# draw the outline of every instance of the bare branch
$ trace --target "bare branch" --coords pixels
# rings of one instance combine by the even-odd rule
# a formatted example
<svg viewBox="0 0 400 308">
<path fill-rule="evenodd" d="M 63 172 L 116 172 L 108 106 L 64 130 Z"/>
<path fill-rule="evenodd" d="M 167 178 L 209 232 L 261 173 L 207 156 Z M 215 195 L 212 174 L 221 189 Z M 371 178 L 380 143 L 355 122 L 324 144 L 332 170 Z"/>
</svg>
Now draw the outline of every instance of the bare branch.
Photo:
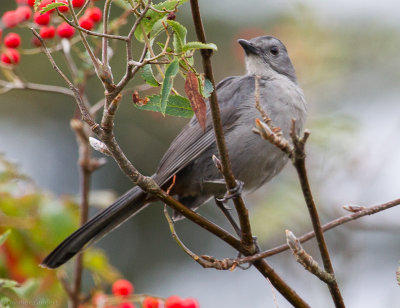
<svg viewBox="0 0 400 308">
<path fill-rule="evenodd" d="M 231 191 L 235 189 L 237 185 L 237 182 L 233 174 L 225 140 L 224 135 L 216 91 L 214 90 L 211 94 L 209 101 L 215 135 L 222 166 L 222 172 L 227 186 L 227 190 Z M 251 227 L 247 209 L 240 195 L 233 199 L 238 214 L 242 236 L 242 243 L 245 248 L 248 249 L 248 254 L 255 253 L 256 249 L 251 230 Z M 201 17 L 199 5 L 197 0 L 190 0 L 192 15 L 198 40 L 206 45 L 206 38 Z M 212 68 L 211 59 L 212 54 L 211 50 L 202 49 L 201 52 L 205 77 L 210 80 L 215 90 L 215 82 Z"/>
<path fill-rule="evenodd" d="M 100 68 L 98 59 L 95 56 L 85 36 L 81 30 L 79 28 L 78 31 L 82 42 L 91 59 L 94 66 L 97 74 L 100 74 Z M 67 0 L 68 2 L 69 9 L 73 18 L 75 25 L 79 25 L 79 22 L 77 16 L 75 12 L 72 4 L 72 0 Z"/>
<path fill-rule="evenodd" d="M 325 270 L 334 277 L 334 271 L 329 254 L 327 245 L 322 230 L 318 212 L 314 200 L 308 178 L 307 171 L 305 165 L 305 154 L 304 150 L 306 142 L 310 133 L 306 130 L 301 138 L 296 135 L 295 120 L 292 123 L 291 135 L 292 141 L 293 139 L 294 148 L 292 156 L 292 162 L 298 174 L 305 201 L 309 212 L 321 255 L 324 267 Z M 336 307 L 345 307 L 344 302 L 337 283 L 335 279 L 328 283 L 329 289 Z"/>
<path fill-rule="evenodd" d="M 9 82 L 2 80 L 0 80 L 0 86 L 7 89 L 12 90 L 22 89 L 24 90 L 28 89 L 29 90 L 34 90 L 42 92 L 62 94 L 74 97 L 74 93 L 70 89 L 63 87 L 44 84 L 39 84 L 27 82 Z"/>
<path fill-rule="evenodd" d="M 333 275 L 328 273 L 320 267 L 316 261 L 304 250 L 299 241 L 291 231 L 286 230 L 287 243 L 290 248 L 295 256 L 297 261 L 307 270 L 316 276 L 323 281 L 328 284 L 332 284 L 335 279 Z"/>
<path fill-rule="evenodd" d="M 31 28 L 31 30 L 36 37 L 41 41 L 44 51 L 50 62 L 55 70 L 64 80 L 68 85 L 68 86 L 72 92 L 81 111 L 82 116 L 83 120 L 87 123 L 92 130 L 99 134 L 101 134 L 100 128 L 95 122 L 87 107 L 83 101 L 78 89 L 74 85 L 68 78 L 61 70 L 55 62 L 51 54 L 46 46 L 44 41 L 40 35 L 39 35 L 35 29 Z"/>
</svg>

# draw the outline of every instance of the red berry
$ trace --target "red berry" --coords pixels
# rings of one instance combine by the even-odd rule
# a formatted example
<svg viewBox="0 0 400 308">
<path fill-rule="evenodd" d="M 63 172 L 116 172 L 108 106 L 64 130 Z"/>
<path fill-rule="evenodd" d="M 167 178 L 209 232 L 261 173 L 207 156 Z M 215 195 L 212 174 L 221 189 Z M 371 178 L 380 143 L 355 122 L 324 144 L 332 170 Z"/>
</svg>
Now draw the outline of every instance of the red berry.
<svg viewBox="0 0 400 308">
<path fill-rule="evenodd" d="M 35 2 L 35 0 L 28 0 L 28 5 L 32 7 L 34 6 Z"/>
<path fill-rule="evenodd" d="M 133 303 L 127 302 L 126 303 L 122 303 L 118 305 L 118 308 L 136 308 L 136 307 Z"/>
<path fill-rule="evenodd" d="M 92 30 L 94 25 L 93 21 L 87 17 L 84 16 L 79 19 L 79 25 L 83 28 L 87 30 Z"/>
<path fill-rule="evenodd" d="M 54 0 L 42 0 L 42 1 L 39 6 L 39 10 L 43 9 L 45 7 L 50 4 L 54 3 L 56 1 Z M 51 13 L 55 11 L 55 10 L 56 9 L 52 9 L 47 12 Z"/>
<path fill-rule="evenodd" d="M 1 54 L 1 62 L 8 64 L 18 64 L 19 60 L 20 62 L 20 57 L 19 52 L 15 49 L 7 49 L 6 51 Z"/>
<path fill-rule="evenodd" d="M 39 25 L 48 25 L 50 21 L 50 14 L 49 12 L 43 13 L 45 14 L 40 14 L 40 12 L 36 12 L 34 15 L 34 21 Z"/>
<path fill-rule="evenodd" d="M 69 38 L 73 37 L 73 36 L 75 32 L 75 28 L 69 25 L 68 23 L 64 22 L 57 27 L 57 34 L 62 38 Z"/>
<path fill-rule="evenodd" d="M 92 8 L 88 8 L 85 12 L 85 16 L 86 16 L 94 22 L 96 22 L 95 23 L 100 21 L 102 17 L 102 12 L 100 8 L 96 7 L 90 7 Z"/>
<path fill-rule="evenodd" d="M 146 297 L 143 302 L 143 304 L 142 302 L 143 308 L 160 308 L 161 305 L 159 300 L 155 298 L 151 297 Z"/>
<path fill-rule="evenodd" d="M 15 48 L 19 47 L 21 43 L 21 39 L 19 35 L 15 33 L 12 32 L 8 34 L 4 37 L 4 43 L 6 47 L 11 48 Z"/>
<path fill-rule="evenodd" d="M 82 7 L 84 5 L 85 1 L 86 0 L 72 0 L 73 7 Z"/>
<path fill-rule="evenodd" d="M 181 304 L 182 306 L 182 308 L 200 308 L 200 306 L 197 300 L 193 298 L 187 298 L 183 300 Z"/>
<path fill-rule="evenodd" d="M 165 302 L 165 308 L 183 308 L 182 303 L 182 299 L 180 297 L 176 296 L 171 296 L 167 298 Z"/>
<path fill-rule="evenodd" d="M 122 279 L 118 279 L 120 280 L 115 281 L 112 286 L 112 292 L 114 295 L 121 296 L 126 296 L 131 294 L 132 292 L 133 294 L 134 289 L 133 285 L 128 280 Z"/>
<path fill-rule="evenodd" d="M 2 17 L 2 22 L 6 28 L 10 28 L 14 27 L 21 21 L 19 17 L 16 12 L 17 11 L 8 11 L 4 13 Z"/>
<path fill-rule="evenodd" d="M 16 12 L 17 18 L 21 21 L 29 20 L 30 19 L 32 15 L 32 11 L 30 7 L 28 6 L 21 6 L 17 8 L 15 12 Z"/>
<path fill-rule="evenodd" d="M 62 6 L 58 7 L 58 10 L 63 13 L 68 11 L 69 9 L 68 5 L 68 1 L 66 0 L 56 0 L 57 3 L 62 3 L 66 4 L 66 6 Z"/>
<path fill-rule="evenodd" d="M 56 32 L 54 26 L 45 26 L 40 29 L 40 36 L 44 39 L 50 39 L 54 37 Z"/>
</svg>

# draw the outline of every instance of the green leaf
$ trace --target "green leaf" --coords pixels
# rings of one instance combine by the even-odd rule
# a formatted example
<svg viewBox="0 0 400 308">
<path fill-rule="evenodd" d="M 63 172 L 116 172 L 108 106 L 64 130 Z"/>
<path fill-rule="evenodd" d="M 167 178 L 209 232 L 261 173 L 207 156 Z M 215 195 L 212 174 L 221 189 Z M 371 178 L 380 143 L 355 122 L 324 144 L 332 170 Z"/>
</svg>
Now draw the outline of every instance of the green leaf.
<svg viewBox="0 0 400 308">
<path fill-rule="evenodd" d="M 187 51 L 195 49 L 211 49 L 217 51 L 217 47 L 215 44 L 211 43 L 205 44 L 200 42 L 196 42 L 196 41 L 194 42 L 190 42 L 186 43 L 183 47 L 183 51 Z"/>
<path fill-rule="evenodd" d="M 3 234 L 0 235 L 0 247 L 3 244 L 11 233 L 11 229 L 6 230 Z"/>
<path fill-rule="evenodd" d="M 193 111 L 191 107 L 190 102 L 187 98 L 181 96 L 175 95 L 169 95 L 168 100 L 167 107 L 165 112 L 167 115 L 179 117 L 190 118 L 194 115 Z M 160 103 L 160 95 L 154 95 L 149 98 L 149 102 L 145 105 L 141 106 L 134 104 L 139 109 L 148 111 L 161 112 Z"/>
<path fill-rule="evenodd" d="M 135 32 L 135 36 L 139 41 L 143 41 L 143 38 L 142 25 L 146 34 L 150 33 L 155 23 L 165 17 L 169 12 L 157 12 L 150 9 L 146 14 L 140 24 L 141 26 L 137 27 Z M 162 2 L 152 5 L 155 9 L 160 11 L 164 10 L 173 10 L 187 1 L 188 0 L 170 0 Z"/>
<path fill-rule="evenodd" d="M 153 42 L 154 40 L 158 35 L 162 33 L 165 28 L 164 27 L 163 22 L 165 18 L 159 20 L 154 24 L 150 33 L 150 37 Z"/>
<path fill-rule="evenodd" d="M 31 279 L 33 278 L 26 280 L 24 283 L 17 288 L 14 288 L 13 290 L 19 297 L 24 298 L 28 298 L 32 296 L 37 290 L 40 284 L 38 280 L 36 279 Z"/>
<path fill-rule="evenodd" d="M 65 6 L 69 7 L 68 6 L 68 5 L 64 3 L 56 2 L 58 3 L 52 3 L 47 5 L 40 10 L 40 14 L 43 14 L 58 7 Z"/>
<path fill-rule="evenodd" d="M 206 79 L 204 81 L 204 85 L 203 83 L 201 89 L 202 95 L 205 99 L 206 98 L 210 97 L 211 93 L 213 92 L 214 88 L 210 80 Z"/>
<path fill-rule="evenodd" d="M 176 59 L 175 60 L 167 65 L 165 73 L 165 77 L 162 85 L 161 92 L 160 104 L 161 112 L 164 116 L 165 115 L 167 104 L 168 98 L 170 94 L 171 90 L 173 86 L 173 80 L 179 70 L 179 61 L 180 60 Z"/>
<path fill-rule="evenodd" d="M 131 7 L 128 1 L 126 0 L 114 0 L 113 3 L 114 4 L 115 4 L 121 8 L 125 10 L 128 9 L 132 8 Z"/>
<path fill-rule="evenodd" d="M 141 72 L 141 76 L 145 81 L 145 82 L 151 86 L 156 87 L 158 87 L 160 84 L 156 79 L 154 76 L 151 64 L 147 64 L 145 65 L 144 65 Z M 146 54 L 146 58 L 148 58 L 150 57 L 150 53 L 148 51 Z"/>
<path fill-rule="evenodd" d="M 18 287 L 21 285 L 18 282 L 13 280 L 0 278 L 0 289 L 5 288 L 13 289 Z"/>
<path fill-rule="evenodd" d="M 167 20 L 168 25 L 174 30 L 174 38 L 173 43 L 175 51 L 179 53 L 183 51 L 183 47 L 186 43 L 186 41 L 187 29 L 182 25 L 178 22 L 171 20 Z"/>
<path fill-rule="evenodd" d="M 166 114 L 167 114 L 171 116 L 175 116 L 179 117 L 190 118 L 194 115 L 194 113 L 191 107 L 190 102 L 187 98 L 181 96 L 175 95 L 174 95 L 169 96 L 166 112 Z"/>
<path fill-rule="evenodd" d="M 155 79 L 152 69 L 151 64 L 146 64 L 142 69 L 141 76 L 145 81 L 148 84 L 153 87 L 157 87 L 161 84 Z"/>
<path fill-rule="evenodd" d="M 41 4 L 42 0 L 35 0 L 34 6 L 34 10 L 36 13 L 38 9 L 40 4 Z"/>
</svg>

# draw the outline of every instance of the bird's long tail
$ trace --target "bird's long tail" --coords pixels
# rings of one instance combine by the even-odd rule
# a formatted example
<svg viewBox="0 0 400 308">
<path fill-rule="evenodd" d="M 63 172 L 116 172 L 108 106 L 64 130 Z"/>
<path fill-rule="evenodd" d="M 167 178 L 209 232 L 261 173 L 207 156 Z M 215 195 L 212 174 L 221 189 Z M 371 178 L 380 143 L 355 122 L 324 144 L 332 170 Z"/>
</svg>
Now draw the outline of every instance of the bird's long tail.
<svg viewBox="0 0 400 308">
<path fill-rule="evenodd" d="M 51 268 L 51 269 L 56 268 L 68 261 L 70 259 L 86 246 L 92 243 L 106 233 L 117 227 L 130 217 L 136 214 L 145 207 L 148 203 L 146 199 L 148 195 L 136 186 L 123 195 L 114 203 L 99 213 L 82 226 L 68 237 L 60 244 L 45 258 L 41 264 L 42 267 Z"/>
</svg>

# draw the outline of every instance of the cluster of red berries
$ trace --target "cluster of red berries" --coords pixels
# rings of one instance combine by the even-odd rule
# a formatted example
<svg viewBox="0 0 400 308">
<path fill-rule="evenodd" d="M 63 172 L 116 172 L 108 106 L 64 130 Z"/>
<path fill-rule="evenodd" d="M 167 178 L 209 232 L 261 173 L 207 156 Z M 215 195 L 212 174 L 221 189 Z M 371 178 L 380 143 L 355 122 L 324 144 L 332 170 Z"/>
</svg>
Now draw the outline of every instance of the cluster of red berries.
<svg viewBox="0 0 400 308">
<path fill-rule="evenodd" d="M 0 42 L 3 28 L 12 28 L 31 19 L 33 14 L 33 19 L 34 23 L 39 26 L 39 34 L 44 39 L 53 39 L 57 35 L 61 38 L 69 39 L 73 37 L 75 33 L 75 28 L 65 22 L 56 25 L 51 16 L 55 9 L 49 11 L 42 14 L 39 11 L 51 3 L 63 3 L 67 6 L 61 6 L 57 9 L 64 14 L 69 11 L 67 0 L 42 0 L 39 6 L 39 10 L 35 13 L 32 12 L 32 8 L 35 4 L 35 0 L 15 0 L 18 6 L 16 10 L 6 11 L 1 18 L 0 31 Z M 20 55 L 17 49 L 21 43 L 21 37 L 17 34 L 11 32 L 4 37 L 4 46 L 7 48 L 1 52 L 1 63 L 12 64 L 17 64 L 20 59 Z M 100 8 L 90 5 L 85 11 L 82 17 L 79 18 L 79 26 L 87 30 L 92 30 L 95 24 L 101 20 L 102 16 L 102 12 Z M 73 7 L 80 8 L 85 4 L 86 0 L 72 0 Z M 41 45 L 40 41 L 35 37 L 32 42 L 36 47 Z"/>
<path fill-rule="evenodd" d="M 189 298 L 183 299 L 177 296 L 172 296 L 168 297 L 165 301 L 158 298 L 147 296 L 141 304 L 141 308 L 200 308 L 199 304 L 197 300 L 193 298 Z M 133 294 L 134 290 L 132 283 L 125 279 L 121 279 L 114 282 L 112 286 L 112 293 L 117 297 L 124 298 L 129 296 Z M 106 300 L 106 296 L 102 293 L 96 295 L 93 299 L 93 304 L 100 306 L 105 304 Z M 126 301 L 128 302 L 123 302 L 117 306 L 104 306 L 110 308 L 137 308 L 133 303 Z"/>
</svg>

